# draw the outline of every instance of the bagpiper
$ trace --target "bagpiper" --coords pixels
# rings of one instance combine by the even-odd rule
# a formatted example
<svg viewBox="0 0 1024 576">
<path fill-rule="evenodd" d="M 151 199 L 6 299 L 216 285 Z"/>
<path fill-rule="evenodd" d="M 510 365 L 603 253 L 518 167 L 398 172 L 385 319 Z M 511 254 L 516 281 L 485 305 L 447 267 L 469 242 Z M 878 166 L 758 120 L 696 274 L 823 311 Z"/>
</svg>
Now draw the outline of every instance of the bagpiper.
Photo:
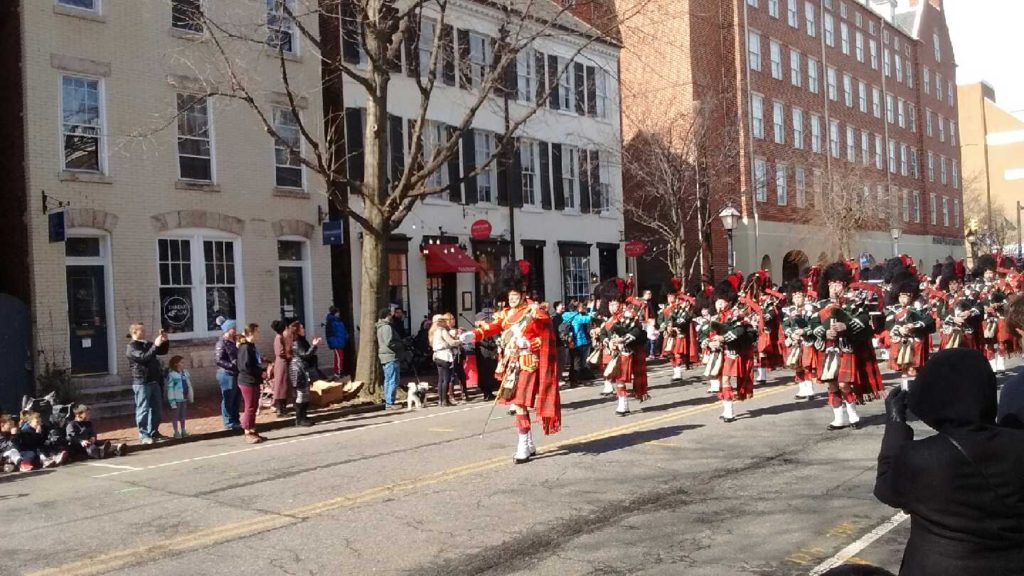
<svg viewBox="0 0 1024 576">
<path fill-rule="evenodd" d="M 508 263 L 501 271 L 500 286 L 507 294 L 507 306 L 494 314 L 493 320 L 477 322 L 475 330 L 467 333 L 466 343 L 498 336 L 498 365 L 495 375 L 500 385 L 497 402 L 515 407 L 515 425 L 518 432 L 518 442 L 514 457 L 515 464 L 527 462 L 537 453 L 532 431 L 530 409 L 534 410 L 546 435 L 558 433 L 561 423 L 561 409 L 558 382 L 556 348 L 556 337 L 547 304 L 528 300 L 527 294 L 530 265 L 526 260 Z"/>
<path fill-rule="evenodd" d="M 673 368 L 672 381 L 681 381 L 684 369 L 689 370 L 696 357 L 696 347 L 693 323 L 693 318 L 695 299 L 682 291 L 682 281 L 677 278 L 672 278 L 670 288 L 667 294 L 667 303 L 660 310 L 658 316 L 658 323 L 664 338 L 663 348 L 661 356 L 669 359 Z"/>
<path fill-rule="evenodd" d="M 994 372 L 1001 373 L 1005 371 L 1006 346 L 1005 341 L 1008 334 L 1005 323 L 1005 307 L 1007 300 L 1006 282 L 998 278 L 997 272 L 999 263 L 994 255 L 986 254 L 979 257 L 974 272 L 974 277 L 979 283 L 980 302 L 983 312 L 981 340 L 984 352 Z"/>
<path fill-rule="evenodd" d="M 699 311 L 692 323 L 695 336 L 696 347 L 699 351 L 701 364 L 705 367 L 704 375 L 710 385 L 706 393 L 717 394 L 720 388 L 720 378 L 716 375 L 712 377 L 708 375 L 708 366 L 711 355 L 710 343 L 711 331 L 711 323 L 714 319 L 712 312 L 714 304 L 709 301 L 710 297 L 702 291 L 696 297 L 697 303 L 694 307 Z"/>
<path fill-rule="evenodd" d="M 630 413 L 628 401 L 630 394 L 640 402 L 649 398 L 646 358 L 646 333 L 643 322 L 643 307 L 629 300 L 630 282 L 621 278 L 612 278 L 601 283 L 596 290 L 596 295 L 607 309 L 606 320 L 600 325 L 600 336 L 604 353 L 605 381 L 614 387 L 617 400 L 616 415 L 625 416 Z"/>
<path fill-rule="evenodd" d="M 754 358 L 754 376 L 755 384 L 762 385 L 766 383 L 768 372 L 782 367 L 784 362 L 781 343 L 780 303 L 783 296 L 774 290 L 769 271 L 763 269 L 747 277 L 747 294 L 750 300 L 757 303 L 757 309 L 752 319 L 756 325 L 758 333 Z"/>
<path fill-rule="evenodd" d="M 798 390 L 795 397 L 802 400 L 811 400 L 815 397 L 814 384 L 818 377 L 824 350 L 824 340 L 818 337 L 814 332 L 818 309 L 813 299 L 814 291 L 809 294 L 805 283 L 798 278 L 787 283 L 784 287 L 791 304 L 783 309 L 783 325 L 786 366 L 795 371 L 795 379 L 798 385 Z"/>
<path fill-rule="evenodd" d="M 853 274 L 847 262 L 836 262 L 825 268 L 822 274 L 818 292 L 826 297 L 819 304 L 815 334 L 826 342 L 821 377 L 822 382 L 828 383 L 829 404 L 834 414 L 833 421 L 828 425 L 827 430 L 838 430 L 851 426 L 858 427 L 860 419 L 855 406 L 867 396 L 878 398 L 884 388 L 872 342 L 871 319 L 867 293 L 849 290 L 853 281 Z"/>
<path fill-rule="evenodd" d="M 901 375 L 901 386 L 904 390 L 908 389 L 909 379 L 916 376 L 927 360 L 930 352 L 929 342 L 935 330 L 935 321 L 928 306 L 920 300 L 920 284 L 918 279 L 907 273 L 894 278 L 890 289 L 889 302 L 893 303 L 886 307 L 886 327 L 889 332 L 890 347 L 889 356 L 889 367 Z"/>
<path fill-rule="evenodd" d="M 954 261 L 950 259 L 944 264 L 942 274 L 939 279 L 938 288 L 944 295 L 936 307 L 941 324 L 940 337 L 940 349 L 963 348 L 980 349 L 976 335 L 980 333 L 982 310 L 974 295 L 964 284 L 965 270 L 962 261 Z"/>
<path fill-rule="evenodd" d="M 734 403 L 751 398 L 754 392 L 753 369 L 757 330 L 749 321 L 750 314 L 755 312 L 756 304 L 746 298 L 743 305 L 739 305 L 738 285 L 742 279 L 742 274 L 735 274 L 718 284 L 713 295 L 715 313 L 710 324 L 709 346 L 711 353 L 705 374 L 709 377 L 718 379 L 720 383 L 718 398 L 722 403 L 723 411 L 720 419 L 728 424 L 735 421 Z"/>
</svg>

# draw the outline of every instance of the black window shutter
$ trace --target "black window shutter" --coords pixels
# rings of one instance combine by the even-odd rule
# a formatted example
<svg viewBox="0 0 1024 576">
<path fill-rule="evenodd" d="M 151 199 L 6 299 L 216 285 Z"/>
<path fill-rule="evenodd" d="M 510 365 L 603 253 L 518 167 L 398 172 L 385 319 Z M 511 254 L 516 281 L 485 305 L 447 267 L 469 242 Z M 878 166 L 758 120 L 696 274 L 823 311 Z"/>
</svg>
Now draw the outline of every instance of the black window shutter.
<svg viewBox="0 0 1024 576">
<path fill-rule="evenodd" d="M 585 82 L 585 67 L 582 63 L 576 62 L 574 66 L 575 104 L 576 112 L 579 115 L 584 115 L 586 112 L 585 92 L 584 88 Z"/>
<path fill-rule="evenodd" d="M 499 153 L 494 159 L 497 169 L 497 204 L 501 206 L 508 206 L 509 200 L 509 154 L 500 143 L 499 145 Z"/>
<path fill-rule="evenodd" d="M 393 58 L 386 56 L 385 65 L 388 71 L 402 73 L 402 54 L 405 47 L 400 45 Z M 381 9 L 382 15 L 381 19 L 385 22 L 391 20 L 397 20 L 398 16 L 398 11 L 391 3 L 385 3 Z M 392 49 L 389 46 L 388 50 Z M 403 42 L 399 40 L 400 44 Z"/>
<path fill-rule="evenodd" d="M 523 208 L 524 202 L 522 188 L 522 158 L 520 152 L 520 142 L 518 138 L 514 140 L 513 145 L 509 152 L 511 159 L 509 167 L 511 172 L 509 176 L 509 193 L 511 205 L 517 208 Z"/>
<path fill-rule="evenodd" d="M 362 109 L 356 108 L 346 108 L 345 113 L 346 137 L 346 144 L 349 178 L 354 181 L 362 182 L 364 174 L 364 138 L 362 114 Z"/>
<path fill-rule="evenodd" d="M 343 61 L 349 64 L 358 64 L 360 60 L 361 37 L 359 24 L 354 6 L 350 0 L 341 2 L 340 7 Z"/>
<path fill-rule="evenodd" d="M 475 135 L 473 129 L 469 128 L 462 133 L 462 149 L 463 173 L 466 178 L 464 184 L 466 204 L 476 204 L 478 200 L 476 176 L 468 176 L 476 170 L 475 161 Z"/>
<path fill-rule="evenodd" d="M 550 167 L 549 146 L 547 142 L 539 142 L 540 166 L 540 179 L 541 201 L 542 208 L 546 210 L 552 210 L 551 172 Z"/>
<path fill-rule="evenodd" d="M 459 148 L 457 145 L 449 157 L 447 163 L 449 186 L 449 201 L 457 203 L 462 203 L 462 188 L 460 180 Z M 455 132 L 454 128 L 450 127 L 446 127 L 447 138 L 450 139 L 454 136 Z"/>
<path fill-rule="evenodd" d="M 596 90 L 596 79 L 597 69 L 589 65 L 586 69 L 586 81 L 587 115 L 592 116 L 597 116 L 596 101 L 597 97 Z"/>
<path fill-rule="evenodd" d="M 580 188 L 580 203 L 579 208 L 581 213 L 589 213 L 591 210 L 591 200 L 590 173 L 588 159 L 588 152 L 585 150 L 580 150 L 580 155 L 579 162 L 581 163 L 579 184 Z"/>
<path fill-rule="evenodd" d="M 404 44 L 406 73 L 410 77 L 416 78 L 419 74 L 419 44 L 421 21 L 422 15 L 417 13 L 412 13 L 408 16 L 409 22 L 404 34 Z"/>
<path fill-rule="evenodd" d="M 452 86 L 456 85 L 455 61 L 454 48 L 454 29 L 450 24 L 444 24 L 442 31 L 442 44 L 441 48 L 442 52 L 442 80 L 445 85 Z"/>
<path fill-rule="evenodd" d="M 506 93 L 509 98 L 514 100 L 518 98 L 518 70 L 519 60 L 517 55 L 510 56 L 510 60 L 504 71 L 504 82 Z"/>
<path fill-rule="evenodd" d="M 593 211 L 598 212 L 602 209 L 607 208 L 601 201 L 601 196 L 602 192 L 601 187 L 600 169 L 599 150 L 594 150 L 590 152 L 590 170 L 591 168 L 590 178 L 591 194 L 594 199 L 592 206 Z"/>
<path fill-rule="evenodd" d="M 539 107 L 544 101 L 544 96 L 547 82 L 546 69 L 546 56 L 540 52 L 535 52 L 535 72 L 534 70 L 536 84 L 535 93 L 535 100 Z"/>
<path fill-rule="evenodd" d="M 556 110 L 560 108 L 559 89 L 559 74 L 558 57 L 551 55 L 547 55 L 547 83 L 550 90 L 548 101 L 549 107 Z"/>
<path fill-rule="evenodd" d="M 559 144 L 551 144 L 552 183 L 553 185 L 554 208 L 557 210 L 565 210 L 565 205 L 564 190 L 562 178 L 562 146 Z"/>
<path fill-rule="evenodd" d="M 399 181 L 404 170 L 403 120 L 400 117 L 388 114 L 388 136 L 389 158 L 389 180 L 393 186 Z"/>
<path fill-rule="evenodd" d="M 457 29 L 458 51 L 459 88 L 470 88 L 472 85 L 470 55 L 471 51 L 470 44 L 470 35 L 468 30 Z"/>
</svg>

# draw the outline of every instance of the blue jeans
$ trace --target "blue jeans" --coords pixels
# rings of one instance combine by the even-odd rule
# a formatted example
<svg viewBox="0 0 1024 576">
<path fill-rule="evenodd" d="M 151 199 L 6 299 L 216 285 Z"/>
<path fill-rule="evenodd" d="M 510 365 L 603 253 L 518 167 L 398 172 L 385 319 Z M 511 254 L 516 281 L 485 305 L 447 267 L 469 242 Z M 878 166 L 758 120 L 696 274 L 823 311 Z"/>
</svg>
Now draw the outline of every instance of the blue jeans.
<svg viewBox="0 0 1024 576">
<path fill-rule="evenodd" d="M 218 369 L 217 374 L 217 379 L 221 392 L 222 399 L 221 406 L 222 417 L 225 429 L 240 428 L 240 401 L 241 397 L 237 384 L 237 376 L 228 373 L 222 369 Z"/>
<path fill-rule="evenodd" d="M 158 430 L 161 416 L 161 402 L 162 396 L 159 384 L 152 382 L 148 383 L 132 384 L 136 409 L 136 421 L 139 432 L 140 439 L 149 438 Z"/>
<path fill-rule="evenodd" d="M 400 370 L 400 363 L 397 359 L 396 360 L 383 364 L 384 380 L 384 398 L 386 407 L 394 405 L 399 382 Z"/>
</svg>

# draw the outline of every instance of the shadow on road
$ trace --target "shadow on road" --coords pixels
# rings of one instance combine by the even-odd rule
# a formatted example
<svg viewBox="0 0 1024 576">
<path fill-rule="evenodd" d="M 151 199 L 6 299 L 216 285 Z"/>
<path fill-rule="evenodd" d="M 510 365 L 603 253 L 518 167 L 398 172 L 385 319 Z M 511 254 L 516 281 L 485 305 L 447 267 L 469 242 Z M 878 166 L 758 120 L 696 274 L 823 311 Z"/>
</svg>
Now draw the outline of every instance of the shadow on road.
<svg viewBox="0 0 1024 576">
<path fill-rule="evenodd" d="M 0 485 L 17 482 L 22 480 L 37 479 L 42 476 L 50 474 L 57 470 L 52 469 L 48 469 L 44 470 L 37 470 L 30 472 L 15 472 L 4 474 L 0 474 Z M 1 501 L 10 497 L 0 497 L 0 501 Z"/>
<path fill-rule="evenodd" d="M 737 414 L 737 420 L 748 419 L 753 419 L 765 416 L 776 416 L 793 412 L 822 409 L 826 406 L 821 400 L 812 400 L 810 401 L 794 401 L 790 403 L 752 409 L 744 413 Z"/>
<path fill-rule="evenodd" d="M 555 451 L 541 455 L 537 459 L 543 459 L 568 454 L 585 454 L 592 455 L 605 454 L 637 445 L 655 441 L 663 440 L 675 437 L 686 431 L 697 429 L 703 427 L 703 425 L 686 424 L 670 426 L 649 430 L 642 430 L 567 446 Z"/>
<path fill-rule="evenodd" d="M 707 405 L 715 403 L 718 399 L 714 396 L 709 395 L 707 396 L 696 397 L 669 403 L 651 406 L 641 405 L 643 414 L 669 410 L 682 407 Z"/>
</svg>

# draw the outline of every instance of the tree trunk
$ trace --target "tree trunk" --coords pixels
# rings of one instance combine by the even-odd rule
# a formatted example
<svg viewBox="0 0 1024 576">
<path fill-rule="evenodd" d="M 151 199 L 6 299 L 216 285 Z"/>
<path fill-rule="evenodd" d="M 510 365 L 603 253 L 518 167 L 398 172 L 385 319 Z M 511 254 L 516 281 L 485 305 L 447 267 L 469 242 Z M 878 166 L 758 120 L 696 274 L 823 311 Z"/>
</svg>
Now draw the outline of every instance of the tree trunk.
<svg viewBox="0 0 1024 576">
<path fill-rule="evenodd" d="M 369 233 L 363 233 L 361 276 L 360 280 L 361 294 L 358 313 L 360 330 L 357 362 L 356 379 L 365 382 L 365 388 L 368 393 L 378 400 L 382 398 L 382 369 L 377 355 L 378 349 L 375 326 L 377 319 L 378 311 L 384 307 L 386 285 L 383 281 L 386 267 L 386 251 L 380 239 Z M 367 216 L 373 220 L 380 220 L 379 215 L 367 212 Z"/>
</svg>

